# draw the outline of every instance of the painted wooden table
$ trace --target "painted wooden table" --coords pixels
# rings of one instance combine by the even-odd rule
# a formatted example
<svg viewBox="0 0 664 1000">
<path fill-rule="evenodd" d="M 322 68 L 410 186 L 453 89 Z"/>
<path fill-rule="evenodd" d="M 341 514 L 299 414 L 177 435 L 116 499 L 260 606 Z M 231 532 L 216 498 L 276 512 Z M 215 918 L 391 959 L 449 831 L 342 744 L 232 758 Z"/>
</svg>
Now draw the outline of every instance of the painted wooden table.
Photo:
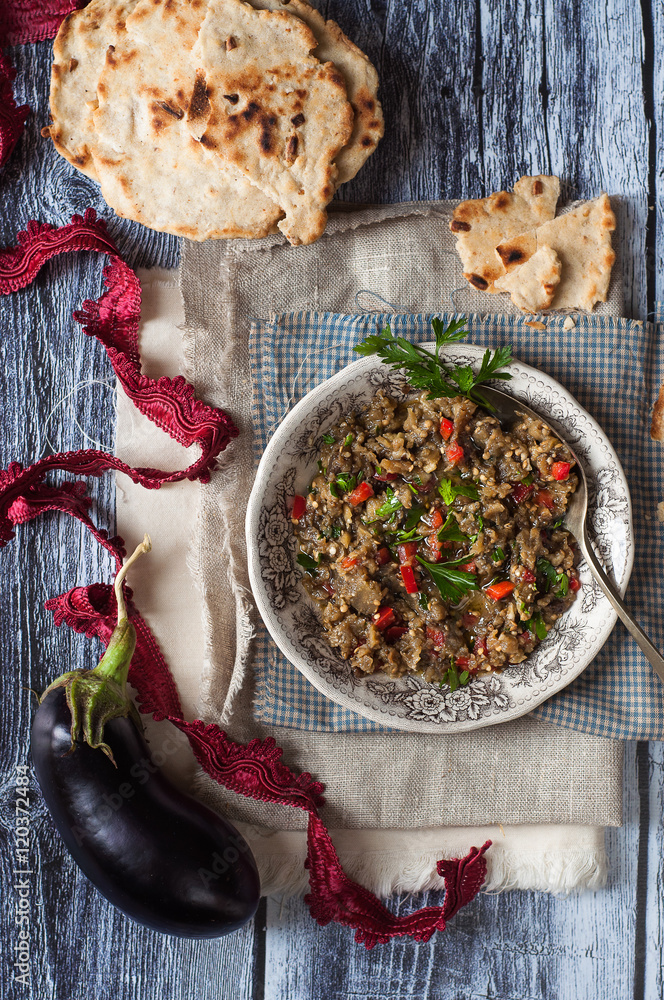
<svg viewBox="0 0 664 1000">
<path fill-rule="evenodd" d="M 35 690 L 71 664 L 94 664 L 94 645 L 68 631 L 56 631 L 43 600 L 74 585 L 111 578 L 111 565 L 78 526 L 56 517 L 19 530 L 18 538 L 0 553 L 1 586 L 2 790 L 0 809 L 3 962 L 0 974 L 0 997 L 45 1000 L 196 1000 L 388 998 L 503 998 L 511 1000 L 653 1000 L 662 996 L 664 751 L 661 744 L 628 745 L 625 781 L 625 824 L 607 836 L 611 870 L 606 890 L 565 900 L 525 892 L 480 897 L 457 916 L 446 933 L 423 945 L 403 940 L 367 953 L 344 928 L 315 926 L 301 901 L 264 900 L 253 924 L 227 939 L 199 944 L 160 936 L 136 926 L 108 905 L 80 874 L 65 852 L 32 783 L 30 798 L 30 974 L 26 985 L 14 981 L 17 898 L 14 872 L 17 776 L 30 772 L 27 743 Z M 521 173 L 558 173 L 569 197 L 593 197 L 602 189 L 623 196 L 619 233 L 623 254 L 627 316 L 644 318 L 664 296 L 664 164 L 662 107 L 664 20 L 661 3 L 630 0 L 468 0 L 330 0 L 321 5 L 371 57 L 379 69 L 387 126 L 385 140 L 358 178 L 341 190 L 344 200 L 365 202 L 479 196 L 512 184 Z M 83 299 L 100 295 L 102 261 L 95 254 L 54 259 L 30 289 L 0 301 L 1 466 L 90 443 L 113 444 L 114 408 L 112 371 L 99 345 L 84 338 L 70 315 Z M 175 266 L 179 242 L 112 217 L 93 183 L 73 171 L 38 134 L 48 117 L 49 43 L 12 49 L 18 99 L 33 108 L 26 133 L 0 176 L 0 241 L 8 245 L 33 217 L 60 225 L 91 204 L 108 218 L 110 230 L 130 264 Z M 114 504 L 112 476 L 92 485 L 97 522 L 112 529 Z M 424 902 L 403 897 L 392 904 L 401 913 Z"/>
</svg>

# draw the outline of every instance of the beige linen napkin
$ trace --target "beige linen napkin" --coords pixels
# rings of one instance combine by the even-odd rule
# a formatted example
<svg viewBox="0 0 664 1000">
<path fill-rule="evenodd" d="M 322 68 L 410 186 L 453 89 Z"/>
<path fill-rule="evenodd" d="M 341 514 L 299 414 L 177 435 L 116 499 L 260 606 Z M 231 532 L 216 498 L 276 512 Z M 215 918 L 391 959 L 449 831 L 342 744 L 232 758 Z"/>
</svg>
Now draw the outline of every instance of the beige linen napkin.
<svg viewBox="0 0 664 1000">
<path fill-rule="evenodd" d="M 496 846 L 489 852 L 489 886 L 555 889 L 600 884 L 604 871 L 603 826 L 621 823 L 622 745 L 523 719 L 467 735 L 440 737 L 393 733 L 311 733 L 259 726 L 251 716 L 250 634 L 253 613 L 243 552 L 243 517 L 253 472 L 249 441 L 251 388 L 246 343 L 249 316 L 308 307 L 346 312 L 366 308 L 378 295 L 407 311 L 435 310 L 449 304 L 450 291 L 458 308 L 468 312 L 487 307 L 463 281 L 455 257 L 449 253 L 449 205 L 400 206 L 333 216 L 326 236 L 313 247 L 293 249 L 272 238 L 256 243 L 186 245 L 181 277 L 186 309 L 188 374 L 206 400 L 228 408 L 244 434 L 228 450 L 212 482 L 202 489 L 188 483 L 149 494 L 120 479 L 118 497 L 118 530 L 130 543 L 147 529 L 154 535 L 155 555 L 138 567 L 134 583 L 141 607 L 156 632 L 183 692 L 187 712 L 225 725 L 237 740 L 273 734 L 291 765 L 312 771 L 327 784 L 326 818 L 348 871 L 379 892 L 437 885 L 435 858 L 461 853 L 490 836 Z M 257 855 L 266 890 L 300 891 L 306 882 L 300 865 L 304 854 L 303 817 L 295 811 L 238 800 L 199 775 L 199 792 L 242 824 Z M 150 374 L 172 374 L 178 367 L 180 307 L 173 284 L 145 279 L 144 321 L 149 312 L 157 321 L 143 324 L 141 346 L 152 355 Z M 140 416 L 119 400 L 117 452 L 128 461 L 183 462 L 182 450 L 154 428 L 143 436 Z M 199 591 L 186 581 L 184 571 L 191 534 L 194 540 L 189 557 Z M 169 571 L 155 561 L 164 537 Z M 614 292 L 611 312 L 621 310 Z"/>
</svg>

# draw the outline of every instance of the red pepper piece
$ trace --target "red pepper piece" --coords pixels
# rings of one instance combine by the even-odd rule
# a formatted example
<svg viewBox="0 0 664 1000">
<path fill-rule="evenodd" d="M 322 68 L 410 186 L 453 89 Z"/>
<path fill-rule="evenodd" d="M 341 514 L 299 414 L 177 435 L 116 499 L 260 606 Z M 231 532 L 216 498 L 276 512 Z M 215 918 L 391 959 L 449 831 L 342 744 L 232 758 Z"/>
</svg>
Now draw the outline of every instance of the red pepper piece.
<svg viewBox="0 0 664 1000">
<path fill-rule="evenodd" d="M 397 552 L 400 564 L 402 565 L 412 566 L 414 563 L 418 548 L 418 543 L 414 541 L 410 541 L 398 545 Z"/>
<path fill-rule="evenodd" d="M 427 636 L 433 643 L 434 647 L 439 649 L 443 647 L 445 643 L 445 632 L 441 629 L 437 629 L 431 626 L 427 626 L 426 631 Z"/>
<path fill-rule="evenodd" d="M 408 594 L 413 594 L 418 592 L 418 587 L 413 567 L 410 565 L 402 565 L 400 569 L 405 589 Z"/>
<path fill-rule="evenodd" d="M 456 666 L 464 669 L 468 667 L 470 661 L 468 656 L 456 656 Z"/>
<path fill-rule="evenodd" d="M 511 493 L 512 499 L 517 503 L 522 503 L 530 497 L 534 489 L 533 485 L 528 485 L 521 483 L 515 485 Z"/>
<path fill-rule="evenodd" d="M 475 642 L 473 651 L 475 655 L 482 654 L 486 657 L 488 657 L 488 650 L 486 637 L 482 636 L 477 638 Z"/>
<path fill-rule="evenodd" d="M 295 495 L 292 499 L 291 519 L 299 520 L 304 515 L 306 508 L 306 498 L 300 495 Z"/>
<path fill-rule="evenodd" d="M 576 593 L 581 589 L 582 585 L 578 578 L 570 575 L 569 578 L 569 587 L 572 591 Z"/>
<path fill-rule="evenodd" d="M 446 457 L 451 464 L 456 464 L 463 459 L 464 455 L 463 449 L 459 444 L 455 442 L 446 449 Z"/>
<path fill-rule="evenodd" d="M 384 482 L 390 482 L 395 480 L 399 477 L 397 473 L 378 473 L 376 470 L 373 475 L 373 478 L 379 481 Z"/>
<path fill-rule="evenodd" d="M 477 571 L 476 563 L 474 559 L 472 559 L 467 562 L 460 565 L 459 568 L 461 570 L 470 573 L 476 573 Z"/>
<path fill-rule="evenodd" d="M 374 491 L 372 486 L 368 482 L 364 481 L 357 486 L 346 498 L 351 505 L 356 506 L 374 496 Z"/>
<path fill-rule="evenodd" d="M 536 581 L 536 575 L 531 571 L 524 566 L 521 576 L 522 581 L 528 583 L 532 583 Z"/>
<path fill-rule="evenodd" d="M 430 523 L 433 530 L 436 531 L 443 525 L 443 519 L 442 514 L 440 510 L 436 508 L 431 514 Z"/>
<path fill-rule="evenodd" d="M 335 590 L 331 583 L 328 581 L 321 584 L 322 588 L 331 596 L 334 596 Z"/>
<path fill-rule="evenodd" d="M 503 599 L 513 592 L 515 585 L 510 581 L 501 581 L 488 587 L 487 587 L 485 592 L 493 601 L 498 601 Z"/>
<path fill-rule="evenodd" d="M 552 463 L 551 472 L 555 481 L 563 481 L 568 479 L 571 467 L 571 463 L 562 461 Z"/>
<path fill-rule="evenodd" d="M 440 431 L 441 435 L 445 441 L 449 440 L 454 430 L 454 423 L 450 420 L 444 417 L 440 421 Z"/>
<path fill-rule="evenodd" d="M 550 510 L 553 510 L 555 506 L 554 501 L 549 491 L 545 489 L 541 489 L 535 494 L 534 498 L 535 502 L 546 507 Z"/>
<path fill-rule="evenodd" d="M 340 567 L 346 570 L 351 568 L 357 565 L 360 560 L 356 557 L 352 557 L 348 556 L 340 561 Z"/>
<path fill-rule="evenodd" d="M 391 554 L 389 548 L 384 546 L 379 548 L 376 554 L 375 559 L 378 566 L 386 565 L 391 559 Z"/>
<path fill-rule="evenodd" d="M 381 631 L 394 624 L 396 620 L 396 616 L 394 611 L 391 607 L 386 606 L 379 608 L 379 609 L 373 619 L 373 623 L 376 628 Z"/>
<path fill-rule="evenodd" d="M 417 493 L 425 493 L 429 492 L 432 487 L 434 480 L 431 478 L 424 483 L 410 482 L 409 485 L 413 486 Z"/>
<path fill-rule="evenodd" d="M 391 626 L 385 630 L 384 634 L 387 642 L 392 643 L 399 639 L 403 635 L 408 632 L 408 628 L 403 626 Z"/>
<path fill-rule="evenodd" d="M 464 628 L 469 629 L 475 626 L 479 621 L 479 616 L 469 612 L 465 612 L 462 617 L 462 624 Z"/>
</svg>

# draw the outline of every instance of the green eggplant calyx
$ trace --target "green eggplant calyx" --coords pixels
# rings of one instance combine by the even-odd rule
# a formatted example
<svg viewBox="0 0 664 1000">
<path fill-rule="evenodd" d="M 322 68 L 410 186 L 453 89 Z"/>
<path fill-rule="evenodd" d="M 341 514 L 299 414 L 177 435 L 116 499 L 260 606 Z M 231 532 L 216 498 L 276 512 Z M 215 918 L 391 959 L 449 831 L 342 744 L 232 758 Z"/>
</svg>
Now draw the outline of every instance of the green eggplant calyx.
<svg viewBox="0 0 664 1000">
<path fill-rule="evenodd" d="M 122 587 L 128 569 L 140 555 L 150 550 L 150 540 L 147 535 L 118 573 L 114 582 L 118 609 L 118 621 L 99 664 L 92 670 L 75 670 L 65 673 L 50 685 L 43 694 L 41 701 L 54 689 L 64 687 L 71 716 L 71 748 L 69 752 L 73 751 L 77 742 L 84 742 L 94 749 L 101 749 L 115 766 L 115 762 L 110 746 L 103 740 L 105 725 L 113 719 L 130 716 L 141 730 L 142 726 L 139 714 L 126 689 L 129 668 L 136 646 L 136 630 L 127 615 Z"/>
<path fill-rule="evenodd" d="M 64 687 L 67 701 L 71 716 L 71 751 L 75 750 L 76 742 L 84 742 L 94 749 L 101 749 L 115 766 L 113 753 L 103 737 L 106 724 L 113 719 L 131 716 L 141 729 L 140 717 L 126 690 L 125 679 L 120 682 L 111 676 L 97 673 L 98 667 L 93 670 L 74 670 L 63 675 L 49 686 L 42 697 L 42 702 L 52 690 Z M 129 665 L 128 661 L 124 671 L 125 677 Z"/>
</svg>

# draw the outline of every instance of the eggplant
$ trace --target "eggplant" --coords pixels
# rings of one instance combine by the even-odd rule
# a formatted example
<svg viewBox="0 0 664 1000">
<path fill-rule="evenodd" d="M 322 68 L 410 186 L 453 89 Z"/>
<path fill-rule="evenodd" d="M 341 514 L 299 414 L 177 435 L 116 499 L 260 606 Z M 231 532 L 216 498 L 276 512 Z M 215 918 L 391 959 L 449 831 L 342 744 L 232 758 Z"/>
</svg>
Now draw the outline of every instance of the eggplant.
<svg viewBox="0 0 664 1000">
<path fill-rule="evenodd" d="M 118 625 L 98 666 L 93 671 L 71 670 L 48 687 L 33 720 L 31 746 L 36 777 L 60 835 L 82 871 L 110 902 L 136 921 L 162 933 L 193 938 L 212 938 L 230 933 L 249 921 L 255 913 L 261 893 L 255 860 L 245 840 L 231 824 L 199 802 L 178 790 L 165 776 L 160 766 L 163 756 L 153 758 L 142 732 L 140 717 L 126 691 L 127 674 L 136 643 L 135 629 L 126 616 L 121 584 L 131 562 L 150 545 L 148 536 L 117 575 Z"/>
</svg>

